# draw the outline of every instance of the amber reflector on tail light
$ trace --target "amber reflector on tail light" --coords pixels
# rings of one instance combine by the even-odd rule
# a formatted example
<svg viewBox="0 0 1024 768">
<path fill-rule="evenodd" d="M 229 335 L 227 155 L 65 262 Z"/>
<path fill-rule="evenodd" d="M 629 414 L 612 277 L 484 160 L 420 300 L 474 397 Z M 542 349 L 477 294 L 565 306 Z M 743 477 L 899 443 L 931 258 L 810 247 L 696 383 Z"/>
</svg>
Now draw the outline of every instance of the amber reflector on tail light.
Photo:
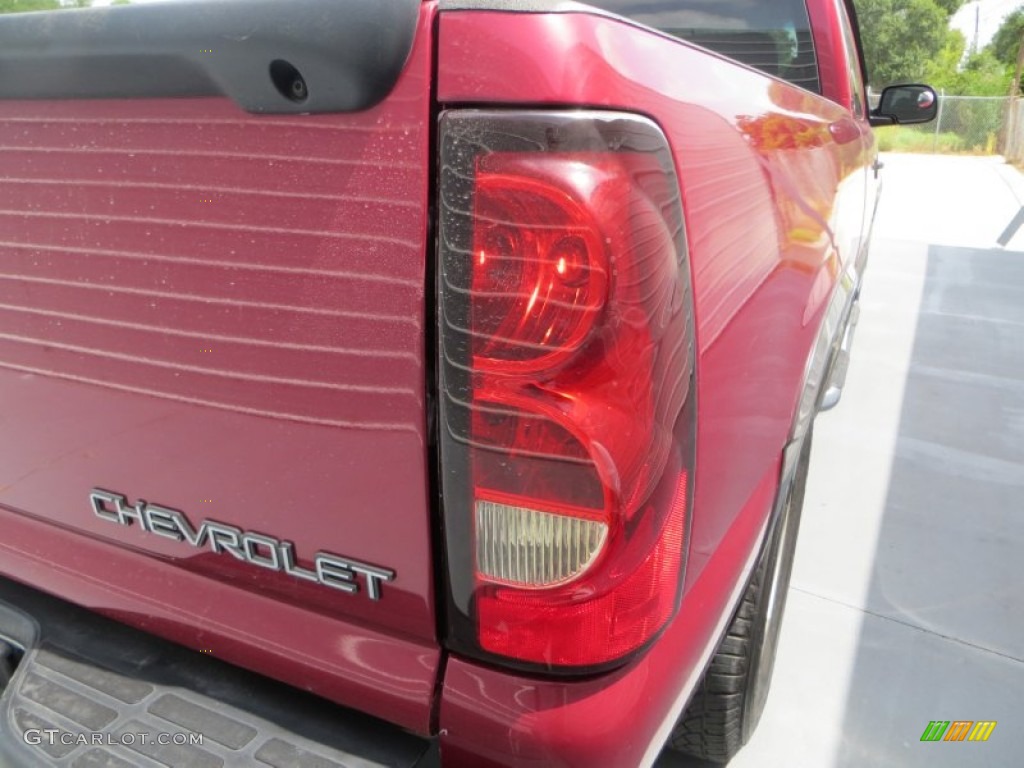
<svg viewBox="0 0 1024 768">
<path fill-rule="evenodd" d="M 690 507 L 695 430 L 693 310 L 678 188 L 667 144 L 659 129 L 645 118 L 606 112 L 484 112 L 464 110 L 444 113 L 441 123 L 439 306 L 440 467 L 449 591 L 448 646 L 463 653 L 524 668 L 586 673 L 619 664 L 651 641 L 670 620 L 678 604 Z"/>
</svg>

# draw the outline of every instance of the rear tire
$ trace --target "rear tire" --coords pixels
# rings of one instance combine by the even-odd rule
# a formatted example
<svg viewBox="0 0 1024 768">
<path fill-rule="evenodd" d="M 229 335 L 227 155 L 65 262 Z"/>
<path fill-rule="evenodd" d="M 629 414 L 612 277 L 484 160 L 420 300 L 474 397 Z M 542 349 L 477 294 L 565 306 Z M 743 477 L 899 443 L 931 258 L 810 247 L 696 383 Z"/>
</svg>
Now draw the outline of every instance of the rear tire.
<svg viewBox="0 0 1024 768">
<path fill-rule="evenodd" d="M 735 614 L 692 699 L 672 731 L 668 745 L 672 749 L 712 762 L 727 763 L 750 738 L 761 716 L 767 699 L 790 578 L 804 496 L 811 444 L 810 430 L 804 440 L 792 484 L 778 520 L 771 531 Z"/>
</svg>

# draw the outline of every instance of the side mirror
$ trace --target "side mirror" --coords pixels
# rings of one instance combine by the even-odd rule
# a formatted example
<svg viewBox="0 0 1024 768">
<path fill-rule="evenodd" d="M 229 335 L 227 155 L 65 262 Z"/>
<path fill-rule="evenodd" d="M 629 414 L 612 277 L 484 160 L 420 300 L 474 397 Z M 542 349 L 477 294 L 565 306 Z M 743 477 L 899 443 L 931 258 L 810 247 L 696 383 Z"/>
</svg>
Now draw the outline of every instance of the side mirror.
<svg viewBox="0 0 1024 768">
<path fill-rule="evenodd" d="M 937 94 L 931 86 L 917 84 L 892 86 L 885 88 L 881 95 L 878 106 L 869 116 L 870 124 L 874 126 L 917 124 L 930 122 L 936 117 L 939 103 Z"/>
</svg>

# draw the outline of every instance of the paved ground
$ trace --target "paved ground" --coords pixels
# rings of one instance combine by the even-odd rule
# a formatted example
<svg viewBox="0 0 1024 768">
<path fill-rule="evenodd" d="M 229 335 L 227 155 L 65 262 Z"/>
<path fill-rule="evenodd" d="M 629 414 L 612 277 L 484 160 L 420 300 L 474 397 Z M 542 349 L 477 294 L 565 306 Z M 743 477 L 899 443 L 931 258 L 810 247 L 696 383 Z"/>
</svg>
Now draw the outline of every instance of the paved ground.
<svg viewBox="0 0 1024 768">
<path fill-rule="evenodd" d="M 1024 228 L 1002 249 L 995 242 L 1024 204 L 1024 178 L 997 159 L 891 155 L 885 157 L 885 190 L 862 300 L 862 313 L 843 402 L 817 420 L 807 500 L 772 691 L 758 732 L 729 768 L 855 768 L 881 766 L 1008 766 L 1024 766 L 1024 461 Z M 998 720 L 988 743 L 921 743 L 920 738 L 930 720 Z M 693 768 L 701 763 L 664 757 L 658 768 Z"/>
</svg>

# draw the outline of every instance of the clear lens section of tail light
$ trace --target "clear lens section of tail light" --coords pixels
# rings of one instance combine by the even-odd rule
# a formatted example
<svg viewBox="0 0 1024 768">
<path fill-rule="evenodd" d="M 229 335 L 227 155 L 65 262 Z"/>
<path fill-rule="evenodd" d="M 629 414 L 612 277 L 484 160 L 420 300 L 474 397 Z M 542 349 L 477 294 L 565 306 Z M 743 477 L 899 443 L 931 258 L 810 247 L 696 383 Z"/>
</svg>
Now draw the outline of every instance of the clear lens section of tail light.
<svg viewBox="0 0 1024 768">
<path fill-rule="evenodd" d="M 476 525 L 477 568 L 480 576 L 494 582 L 526 587 L 543 587 L 566 582 L 585 570 L 599 553 L 607 535 L 607 524 L 593 520 L 537 510 L 497 501 L 479 499 L 475 503 Z"/>
</svg>

